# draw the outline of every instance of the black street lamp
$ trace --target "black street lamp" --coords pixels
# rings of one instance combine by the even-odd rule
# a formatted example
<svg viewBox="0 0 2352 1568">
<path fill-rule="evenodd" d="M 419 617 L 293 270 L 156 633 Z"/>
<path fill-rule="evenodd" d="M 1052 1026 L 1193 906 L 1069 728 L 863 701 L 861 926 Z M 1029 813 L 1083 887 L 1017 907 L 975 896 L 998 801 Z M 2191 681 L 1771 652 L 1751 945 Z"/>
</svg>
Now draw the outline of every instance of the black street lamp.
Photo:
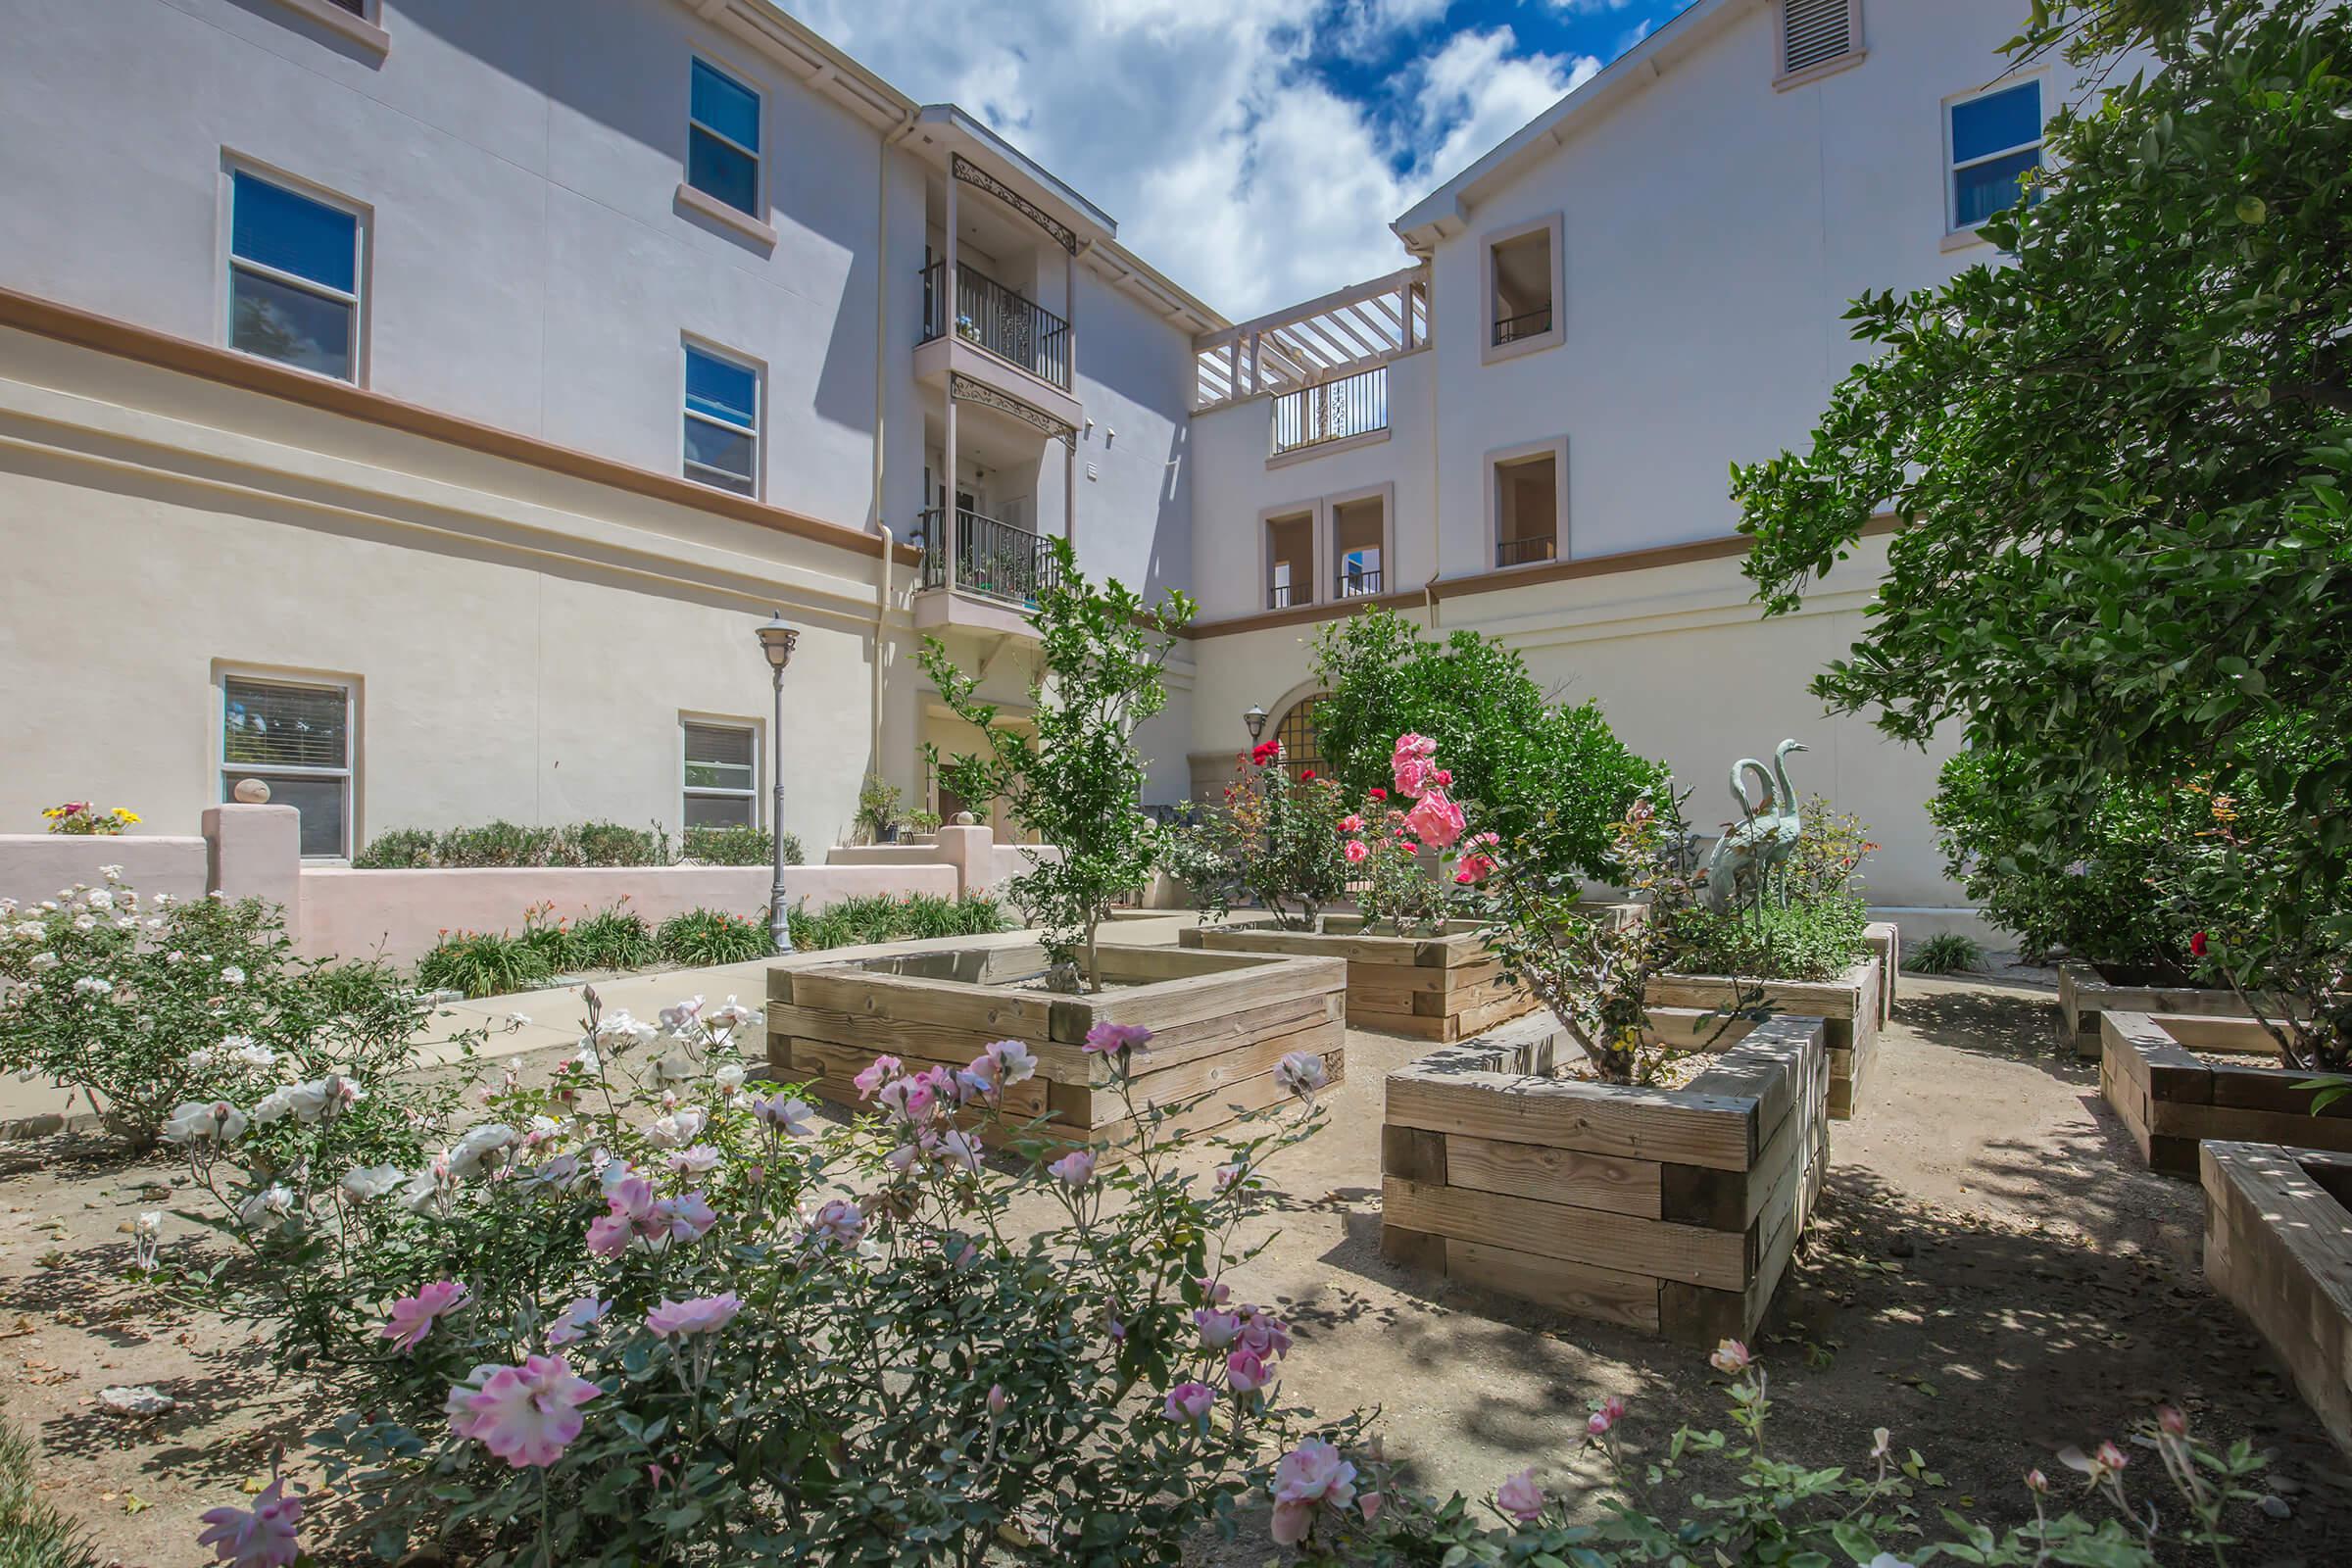
<svg viewBox="0 0 2352 1568">
<path fill-rule="evenodd" d="M 793 952 L 786 900 L 785 871 L 784 788 L 781 761 L 781 741 L 783 718 L 782 689 L 784 676 L 800 633 L 784 623 L 779 611 L 772 613 L 770 622 L 757 628 L 756 635 L 772 671 L 774 699 L 770 753 L 773 799 L 771 824 L 774 857 L 771 895 L 771 940 L 777 953 Z"/>
</svg>

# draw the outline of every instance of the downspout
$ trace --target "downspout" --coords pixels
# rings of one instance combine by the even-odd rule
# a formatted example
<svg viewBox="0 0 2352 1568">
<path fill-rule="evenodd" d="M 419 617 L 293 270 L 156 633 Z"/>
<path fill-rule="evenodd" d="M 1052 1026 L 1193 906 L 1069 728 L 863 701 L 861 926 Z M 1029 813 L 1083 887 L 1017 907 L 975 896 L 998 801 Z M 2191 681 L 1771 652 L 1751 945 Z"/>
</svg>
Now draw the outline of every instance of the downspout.
<svg viewBox="0 0 2352 1568">
<path fill-rule="evenodd" d="M 889 160 L 892 149 L 913 131 L 915 115 L 909 110 L 895 130 L 883 133 L 878 156 L 877 192 L 877 289 L 875 393 L 871 469 L 873 516 L 883 544 L 878 574 L 870 698 L 870 753 L 874 769 L 881 770 L 884 723 L 886 622 L 891 598 L 895 536 L 885 517 L 883 499 L 886 443 L 887 374 L 890 283 L 889 251 Z"/>
<path fill-rule="evenodd" d="M 1438 618 L 1436 587 L 1442 573 L 1442 513 L 1440 415 L 1440 377 L 1433 363 L 1427 377 L 1429 385 L 1430 470 L 1432 489 L 1430 500 L 1430 527 L 1432 546 L 1432 573 L 1425 586 L 1425 611 L 1430 630 L 1438 630 Z M 1435 317 L 1434 253 L 1428 263 L 1430 276 L 1424 297 L 1423 352 L 1434 355 L 1439 352 Z M 1410 321 L 1412 283 L 1407 282 L 1404 302 L 1406 318 Z"/>
</svg>

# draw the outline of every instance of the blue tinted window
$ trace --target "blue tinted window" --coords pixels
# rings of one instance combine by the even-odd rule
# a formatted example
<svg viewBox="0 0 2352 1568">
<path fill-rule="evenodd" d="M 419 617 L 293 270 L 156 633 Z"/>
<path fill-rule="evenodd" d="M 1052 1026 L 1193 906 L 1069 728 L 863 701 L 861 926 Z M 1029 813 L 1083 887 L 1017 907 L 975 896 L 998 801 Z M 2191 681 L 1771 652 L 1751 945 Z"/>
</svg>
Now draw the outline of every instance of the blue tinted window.
<svg viewBox="0 0 2352 1568">
<path fill-rule="evenodd" d="M 737 209 L 757 217 L 758 162 L 699 127 L 691 132 L 687 175 L 689 185 Z"/>
<path fill-rule="evenodd" d="M 757 372 L 747 368 L 690 348 L 686 354 L 686 397 L 689 410 L 750 429 L 757 429 Z"/>
<path fill-rule="evenodd" d="M 356 292 L 357 274 L 356 246 L 357 219 L 352 215 L 241 172 L 233 175 L 232 208 L 232 254 L 238 259 L 256 263 L 344 293 Z"/>
<path fill-rule="evenodd" d="M 1972 226 L 1994 213 L 2016 206 L 2021 193 L 2019 175 L 2039 166 L 2039 149 L 2032 148 L 1977 164 L 1954 172 L 1954 224 L 1959 227 Z M 2032 200 L 2039 200 L 2039 190 L 2033 191 Z"/>
<path fill-rule="evenodd" d="M 1954 105 L 1951 111 L 1951 142 L 1954 165 L 1963 165 L 1997 152 L 2040 141 L 2042 134 L 2039 83 L 2031 82 Z"/>
<path fill-rule="evenodd" d="M 693 64 L 690 118 L 697 123 L 714 131 L 756 154 L 760 146 L 760 100 L 755 93 L 698 59 Z"/>
</svg>

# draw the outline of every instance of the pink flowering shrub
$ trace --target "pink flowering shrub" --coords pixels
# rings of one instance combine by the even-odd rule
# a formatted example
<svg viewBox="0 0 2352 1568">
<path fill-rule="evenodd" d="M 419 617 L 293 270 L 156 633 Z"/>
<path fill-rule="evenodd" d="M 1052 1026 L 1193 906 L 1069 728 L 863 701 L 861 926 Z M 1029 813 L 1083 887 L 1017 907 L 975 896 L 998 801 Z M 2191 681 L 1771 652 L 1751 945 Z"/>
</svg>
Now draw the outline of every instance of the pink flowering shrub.
<svg viewBox="0 0 2352 1568">
<path fill-rule="evenodd" d="M 429 1544 L 452 1561 L 619 1565 L 788 1561 L 967 1565 L 1008 1545 L 1071 1563 L 1175 1562 L 1183 1539 L 1266 1492 L 1274 1459 L 1301 1434 L 1278 1393 L 1292 1335 L 1266 1308 L 1237 1299 L 1223 1278 L 1231 1230 L 1253 1202 L 1251 1171 L 1317 1125 L 1321 1062 L 1284 1064 L 1297 1100 L 1217 1140 L 1224 1163 L 1215 1179 L 1172 1171 L 1162 1124 L 1187 1105 L 1136 1107 L 1116 1149 L 1050 1142 L 1002 1108 L 1005 1090 L 1035 1077 L 1036 1057 L 1010 1041 L 990 1045 L 961 1069 L 880 1058 L 858 1079 L 863 1109 L 846 1125 L 756 1075 L 737 1043 L 760 1021 L 748 1008 L 682 1003 L 654 1023 L 600 1009 L 592 991 L 580 1045 L 542 1087 L 510 1068 L 461 1103 L 375 1079 L 258 1129 L 252 1102 L 194 1106 L 184 1147 L 215 1222 L 259 1265 L 217 1272 L 222 1304 L 260 1319 L 287 1364 L 330 1369 L 350 1410 L 316 1441 L 325 1490 L 347 1495 L 387 1559 Z M 218 1509 L 205 1542 L 290 1563 L 302 1497 L 274 1489 L 255 1510 Z M 406 1102 L 415 1145 L 395 1160 L 353 1107 Z M 1130 1027 L 1088 1042 L 1114 1086 L 1150 1034 Z"/>
<path fill-rule="evenodd" d="M 1579 1454 L 1511 1474 L 1485 1497 L 1437 1499 L 1405 1489 L 1374 1444 L 1354 1455 L 1324 1440 L 1303 1443 L 1280 1459 L 1268 1488 L 1272 1538 L 1317 1568 L 1341 1565 L 1574 1564 L 1576 1568 L 1626 1568 L 1638 1564 L 1852 1564 L 1859 1568 L 1920 1568 L 1934 1560 L 2026 1568 L 2068 1563 L 2091 1568 L 2153 1568 L 2167 1560 L 2227 1562 L 2229 1507 L 2258 1496 L 2245 1484 L 2264 1464 L 2243 1440 L 2221 1452 L 2196 1442 L 2180 1412 L 2165 1407 L 2132 1445 L 2156 1455 L 2163 1482 L 2135 1495 L 2125 1480 L 2132 1459 L 2116 1442 L 2059 1456 L 2082 1478 L 2076 1496 L 2088 1513 L 2053 1512 L 2052 1484 L 2037 1470 L 2028 1472 L 2010 1516 L 2032 1520 L 1996 1530 L 1944 1506 L 1929 1511 L 1914 1501 L 1916 1491 L 1944 1487 L 1916 1449 L 1898 1449 L 1888 1429 L 1879 1427 L 1845 1466 L 1823 1468 L 1773 1458 L 1766 1451 L 1765 1430 L 1773 1405 L 1767 1373 L 1738 1342 L 1726 1341 L 1709 1359 L 1725 1377 L 1733 1432 L 1679 1428 L 1645 1463 L 1624 1446 L 1628 1402 L 1615 1396 L 1593 1400 Z M 1545 1487 L 1544 1476 L 1567 1477 L 1578 1464 L 1587 1467 L 1571 1487 Z M 1736 1484 L 1722 1484 L 1726 1464 L 1736 1468 Z"/>
<path fill-rule="evenodd" d="M 1339 823 L 1346 809 L 1338 786 L 1306 769 L 1295 773 L 1283 759 L 1278 743 L 1264 742 L 1236 761 L 1236 771 L 1217 808 L 1182 833 L 1192 858 L 1223 867 L 1221 876 L 1197 870 L 1187 878 L 1197 885 L 1233 886 L 1249 893 L 1286 928 L 1315 929 L 1322 908 L 1343 899 L 1353 871 Z M 1222 915 L 1221 902 L 1210 902 L 1204 909 Z"/>
</svg>

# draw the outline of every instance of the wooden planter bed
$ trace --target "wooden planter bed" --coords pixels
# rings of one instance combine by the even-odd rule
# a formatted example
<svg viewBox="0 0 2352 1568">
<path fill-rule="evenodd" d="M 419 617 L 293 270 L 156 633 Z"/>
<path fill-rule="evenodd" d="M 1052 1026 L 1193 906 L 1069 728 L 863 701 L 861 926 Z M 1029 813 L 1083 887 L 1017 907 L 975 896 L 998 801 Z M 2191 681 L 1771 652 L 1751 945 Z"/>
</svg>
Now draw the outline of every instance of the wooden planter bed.
<svg viewBox="0 0 2352 1568">
<path fill-rule="evenodd" d="M 2352 1157 L 2341 1152 L 2233 1141 L 2214 1141 L 2201 1145 L 2201 1180 L 2206 1202 L 2205 1269 L 2209 1282 L 2246 1317 L 2289 1372 L 2296 1387 L 2339 1448 L 2352 1455 Z"/>
<path fill-rule="evenodd" d="M 2352 1099 L 2339 1100 L 2314 1117 L 2311 1094 L 2295 1087 L 2313 1074 L 2287 1067 L 2212 1061 L 2195 1054 L 2197 1049 L 2276 1055 L 2276 1045 L 2259 1023 L 2251 1019 L 2112 1011 L 2101 1014 L 2100 1094 L 2126 1124 L 2152 1170 L 2192 1180 L 2200 1174 L 2198 1144 L 2205 1140 L 2239 1141 L 2352 1152 Z"/>
<path fill-rule="evenodd" d="M 2173 1016 L 2244 1019 L 2250 1016 L 2236 994 L 2230 990 L 2163 981 L 2149 972 L 2121 969 L 2069 959 L 2059 965 L 2059 998 L 2062 1043 L 2072 1046 L 2079 1059 L 2097 1060 L 2103 1054 L 2101 1018 L 2116 1012 Z"/>
<path fill-rule="evenodd" d="M 1350 1026 L 1444 1042 L 1459 1041 L 1531 1011 L 1539 1004 L 1533 995 L 1503 980 L 1499 959 L 1486 950 L 1477 921 L 1451 921 L 1436 936 L 1366 935 L 1360 916 L 1324 916 L 1320 932 L 1285 930 L 1271 923 L 1270 917 L 1246 915 L 1230 922 L 1187 927 L 1178 932 L 1182 946 L 1205 951 L 1342 957 L 1348 963 L 1347 1017 Z M 1586 906 L 1592 915 L 1621 923 L 1642 918 L 1644 906 L 1637 903 Z"/>
<path fill-rule="evenodd" d="M 1827 1164 L 1829 1070 L 1823 1020 L 1783 1015 L 1760 1024 L 1687 1088 L 1638 1089 L 1551 1075 L 1553 1058 L 1576 1053 L 1548 1015 L 1517 1021 L 1473 1041 L 1440 1049 L 1388 1075 L 1384 1137 L 1383 1253 L 1399 1263 L 1510 1297 L 1699 1345 L 1753 1334 L 1812 1214 Z"/>
<path fill-rule="evenodd" d="M 1714 1040 L 1723 1045 L 1742 1039 L 1752 1025 L 1743 1020 L 1710 1019 L 1709 1013 L 1760 995 L 1759 1005 L 1774 1015 L 1820 1017 L 1824 1021 L 1831 1075 L 1829 1116 L 1849 1120 L 1875 1073 L 1881 1030 L 1890 1017 L 1899 971 L 1899 932 L 1891 923 L 1873 922 L 1864 933 L 1873 955 L 1857 961 L 1836 980 L 1824 982 L 1777 981 L 1739 982 L 1728 976 L 1667 974 L 1653 978 L 1648 995 L 1653 1036 L 1678 1044 Z"/>
<path fill-rule="evenodd" d="M 1029 987 L 1047 968 L 1041 946 L 1018 940 L 934 941 L 857 950 L 855 957 L 822 953 L 782 960 L 770 969 L 767 1026 L 771 1071 L 783 1082 L 808 1082 L 826 1101 L 856 1105 L 855 1078 L 877 1054 L 895 1054 L 912 1068 L 967 1065 L 991 1041 L 1018 1039 L 1038 1057 L 1038 1076 L 1006 1092 L 1004 1109 L 1016 1120 L 1052 1113 L 1054 1133 L 1075 1142 L 1108 1143 L 1122 1134 L 1126 1110 L 1103 1057 L 1081 1050 L 1089 1030 L 1101 1021 L 1146 1025 L 1154 1036 L 1129 1062 L 1136 1102 L 1165 1105 L 1206 1093 L 1212 1097 L 1162 1127 L 1177 1134 L 1208 1130 L 1283 1098 L 1272 1073 L 1283 1056 L 1297 1051 L 1319 1054 L 1334 1083 L 1344 1076 L 1344 964 L 1336 959 L 1105 946 L 1100 951 L 1108 990 L 1082 996 L 1060 995 Z"/>
</svg>

